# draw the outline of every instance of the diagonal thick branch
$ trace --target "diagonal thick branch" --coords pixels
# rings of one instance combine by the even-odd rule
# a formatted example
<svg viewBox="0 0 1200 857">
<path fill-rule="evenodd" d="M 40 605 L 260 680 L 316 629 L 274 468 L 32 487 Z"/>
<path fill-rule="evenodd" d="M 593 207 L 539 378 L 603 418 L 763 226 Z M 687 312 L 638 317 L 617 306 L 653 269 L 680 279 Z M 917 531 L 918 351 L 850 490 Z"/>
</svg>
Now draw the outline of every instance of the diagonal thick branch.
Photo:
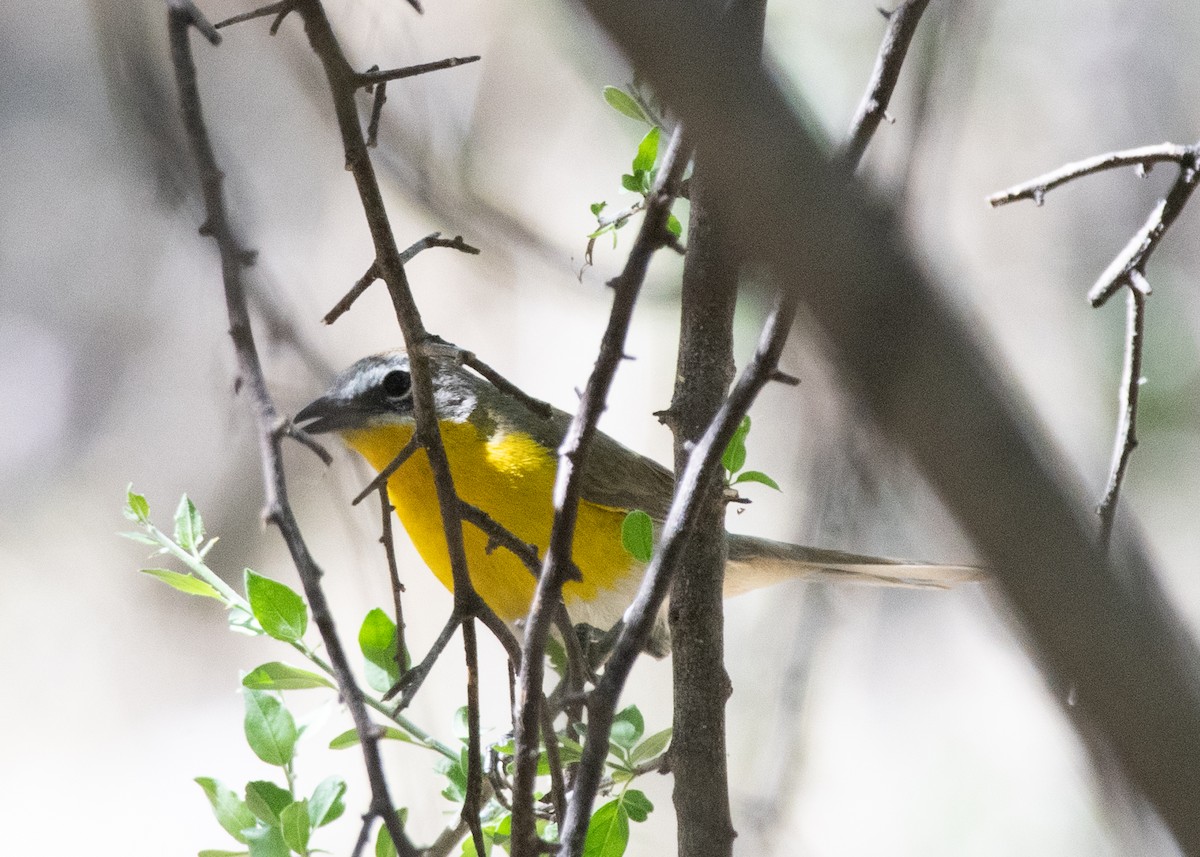
<svg viewBox="0 0 1200 857">
<path fill-rule="evenodd" d="M 1044 434 L 1025 417 L 1029 405 L 1015 400 L 1001 372 L 925 276 L 902 241 L 896 220 L 828 161 L 775 81 L 760 69 L 743 71 L 704 4 L 681 0 L 642 4 L 632 0 L 580 0 L 692 132 L 714 144 L 710 166 L 743 247 L 788 292 L 804 302 L 847 386 L 888 437 L 910 452 L 983 553 L 1042 667 L 1059 682 L 1073 682 L 1079 693 L 1069 715 L 1085 724 L 1084 739 L 1103 742 L 1129 779 L 1152 802 L 1187 854 L 1200 849 L 1200 672 L 1200 654 L 1157 583 L 1144 551 L 1131 534 L 1122 532 L 1110 563 L 1099 546 L 1078 486 Z"/>
</svg>

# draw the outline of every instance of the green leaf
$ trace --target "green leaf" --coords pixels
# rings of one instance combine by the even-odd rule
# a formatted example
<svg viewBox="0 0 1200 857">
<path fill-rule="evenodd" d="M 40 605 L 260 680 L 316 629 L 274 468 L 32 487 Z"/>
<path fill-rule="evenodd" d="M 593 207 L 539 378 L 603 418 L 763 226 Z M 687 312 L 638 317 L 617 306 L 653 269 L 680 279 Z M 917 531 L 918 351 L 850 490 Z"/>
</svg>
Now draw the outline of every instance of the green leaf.
<svg viewBox="0 0 1200 857">
<path fill-rule="evenodd" d="M 628 844 L 629 832 L 629 816 L 619 800 L 613 800 L 601 806 L 592 816 L 585 841 L 583 853 L 584 857 L 622 857 Z"/>
<path fill-rule="evenodd" d="M 203 541 L 205 532 L 201 516 L 188 496 L 183 494 L 175 514 L 175 541 L 186 551 L 191 552 L 197 549 Z"/>
<path fill-rule="evenodd" d="M 636 765 L 653 758 L 665 751 L 671 741 L 672 729 L 668 728 L 652 735 L 636 746 L 629 755 L 629 760 L 632 765 Z"/>
<path fill-rule="evenodd" d="M 630 819 L 637 822 L 644 822 L 654 807 L 650 800 L 638 789 L 628 789 L 621 798 L 622 804 Z"/>
<path fill-rule="evenodd" d="M 284 642 L 295 642 L 301 639 L 307 627 L 308 617 L 307 608 L 301 596 L 284 584 L 259 575 L 249 569 L 245 569 L 245 590 L 254 616 L 267 634 Z"/>
<path fill-rule="evenodd" d="M 151 568 L 139 570 L 143 573 L 156 578 L 176 589 L 187 594 L 212 598 L 220 601 L 223 600 L 219 592 L 208 583 L 187 573 L 182 573 L 164 569 Z"/>
<path fill-rule="evenodd" d="M 397 644 L 397 630 L 395 622 L 381 609 L 375 608 L 366 614 L 359 631 L 358 642 L 365 659 L 365 674 L 368 685 L 378 692 L 383 693 L 391 689 L 400 678 L 400 670 L 396 660 Z"/>
<path fill-rule="evenodd" d="M 623 749 L 628 750 L 634 747 L 644 732 L 644 720 L 639 709 L 635 706 L 631 705 L 616 714 L 610 733 L 610 741 Z"/>
<path fill-rule="evenodd" d="M 397 857 L 397 851 L 392 840 L 392 838 L 385 824 L 381 824 L 378 836 L 376 842 L 375 853 L 376 857 Z M 396 811 L 402 827 L 407 824 L 407 817 L 408 813 L 407 808 L 401 808 Z"/>
<path fill-rule="evenodd" d="M 260 780 L 249 782 L 246 787 L 246 805 L 257 818 L 268 825 L 279 826 L 281 812 L 293 802 L 294 798 L 291 792 L 270 781 Z"/>
<path fill-rule="evenodd" d="M 350 748 L 359 744 L 359 737 L 356 729 L 349 729 L 331 740 L 328 748 L 337 750 Z M 400 729 L 390 726 L 384 728 L 380 734 L 381 738 L 386 739 L 397 740 L 422 746 L 427 746 L 422 742 Z"/>
<path fill-rule="evenodd" d="M 603 210 L 607 205 L 606 201 L 601 201 L 590 205 L 590 210 L 593 215 L 598 217 Z"/>
<path fill-rule="evenodd" d="M 126 504 L 124 511 L 125 518 L 142 523 L 147 523 L 149 519 L 149 506 L 145 497 L 133 491 L 131 482 L 127 487 Z"/>
<path fill-rule="evenodd" d="M 636 559 L 642 562 L 649 562 L 653 553 L 653 521 L 645 511 L 635 509 L 629 512 L 623 520 L 621 530 L 622 545 L 626 551 Z"/>
<path fill-rule="evenodd" d="M 259 690 L 274 690 L 278 691 L 317 688 L 335 688 L 334 684 L 321 675 L 280 662 L 270 662 L 261 665 L 250 672 L 242 680 L 243 687 Z"/>
<path fill-rule="evenodd" d="M 622 187 L 626 190 L 641 194 L 643 183 L 641 177 L 637 175 L 623 174 L 621 178 Z"/>
<path fill-rule="evenodd" d="M 753 482 L 763 484 L 778 491 L 781 490 L 778 484 L 771 477 L 760 471 L 752 470 L 743 471 L 733 480 L 732 484 L 738 484 L 744 482 Z"/>
<path fill-rule="evenodd" d="M 283 838 L 281 830 L 277 827 L 265 826 L 258 826 L 243 831 L 249 850 L 250 857 L 290 857 L 290 852 Z"/>
<path fill-rule="evenodd" d="M 204 791 L 211 805 L 217 821 L 226 831 L 238 841 L 243 843 L 247 841 L 242 832 L 245 828 L 252 827 L 255 823 L 255 818 L 245 803 L 238 795 L 218 780 L 206 777 L 198 777 L 194 780 Z"/>
<path fill-rule="evenodd" d="M 731 474 L 741 470 L 745 463 L 746 453 L 745 441 L 751 426 L 751 418 L 747 415 L 742 420 L 726 447 L 722 457 L 722 466 Z"/>
<path fill-rule="evenodd" d="M 643 138 L 638 147 L 637 153 L 632 163 L 632 171 L 636 176 L 639 172 L 648 173 L 654 166 L 658 152 L 661 129 L 655 125 Z"/>
<path fill-rule="evenodd" d="M 681 236 L 682 232 L 682 225 L 678 218 L 673 214 L 669 214 L 666 226 L 667 230 L 677 238 Z"/>
<path fill-rule="evenodd" d="M 333 775 L 323 780 L 314 790 L 307 803 L 310 823 L 313 830 L 333 821 L 341 815 L 345 809 L 344 797 L 348 785 L 340 778 Z"/>
<path fill-rule="evenodd" d="M 293 717 L 274 693 L 248 689 L 243 690 L 245 706 L 244 729 L 247 742 L 256 755 L 267 764 L 285 766 L 290 762 L 293 756 L 297 732 Z"/>
<path fill-rule="evenodd" d="M 603 97 L 610 106 L 627 117 L 650 124 L 650 120 L 635 99 L 621 89 L 611 86 L 605 86 L 603 90 Z"/>
<path fill-rule="evenodd" d="M 291 850 L 302 854 L 306 854 L 311 830 L 307 800 L 299 800 L 286 807 L 281 814 L 280 825 L 284 841 Z"/>
</svg>

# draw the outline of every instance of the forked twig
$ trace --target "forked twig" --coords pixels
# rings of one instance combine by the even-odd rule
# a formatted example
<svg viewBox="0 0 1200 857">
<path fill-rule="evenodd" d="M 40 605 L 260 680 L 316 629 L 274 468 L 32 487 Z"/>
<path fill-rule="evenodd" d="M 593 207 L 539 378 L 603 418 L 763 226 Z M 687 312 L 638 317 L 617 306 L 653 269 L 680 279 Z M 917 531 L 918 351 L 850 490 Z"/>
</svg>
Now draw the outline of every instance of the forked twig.
<svg viewBox="0 0 1200 857">
<path fill-rule="evenodd" d="M 1073 163 L 989 197 L 988 201 L 993 207 L 1028 198 L 1041 206 L 1047 192 L 1071 181 L 1111 169 L 1134 166 L 1144 175 L 1156 163 L 1168 162 L 1178 164 L 1179 174 L 1166 195 L 1155 206 L 1142 226 L 1110 263 L 1088 292 L 1088 301 L 1096 308 L 1103 306 L 1119 289 L 1126 288 L 1128 295 L 1124 366 L 1119 396 L 1118 418 L 1112 462 L 1103 496 L 1096 509 L 1100 522 L 1101 543 L 1107 547 L 1110 541 L 1121 487 L 1137 442 L 1136 429 L 1138 394 L 1141 382 L 1146 299 L 1152 291 L 1145 272 L 1149 259 L 1186 205 L 1200 180 L 1200 144 L 1188 146 L 1166 143 L 1103 154 Z"/>
</svg>

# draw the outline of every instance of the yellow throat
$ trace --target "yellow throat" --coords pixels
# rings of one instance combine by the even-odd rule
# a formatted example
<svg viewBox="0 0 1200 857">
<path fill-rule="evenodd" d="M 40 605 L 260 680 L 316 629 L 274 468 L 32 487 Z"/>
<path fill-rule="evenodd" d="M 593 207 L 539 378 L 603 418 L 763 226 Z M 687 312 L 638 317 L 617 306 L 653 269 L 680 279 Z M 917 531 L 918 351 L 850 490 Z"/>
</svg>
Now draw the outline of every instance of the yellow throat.
<svg viewBox="0 0 1200 857">
<path fill-rule="evenodd" d="M 552 451 L 525 433 L 498 431 L 488 436 L 472 423 L 441 420 L 439 426 L 459 498 L 483 510 L 522 541 L 538 546 L 540 556 L 548 542 L 553 519 L 552 492 L 558 462 Z M 620 533 L 626 511 L 585 501 L 580 501 L 573 554 L 584 580 L 566 584 L 563 597 L 573 619 L 606 628 L 618 620 L 644 570 L 622 547 Z M 390 477 L 387 491 L 398 516 L 422 559 L 448 589 L 454 588 L 439 506 L 427 454 L 422 448 Z M 488 552 L 488 537 L 473 524 L 462 525 L 466 557 L 471 579 L 479 595 L 502 620 L 510 623 L 527 615 L 537 581 L 517 557 L 500 547 Z M 379 472 L 391 462 L 413 435 L 412 424 L 392 423 L 342 431 L 345 441 Z"/>
</svg>

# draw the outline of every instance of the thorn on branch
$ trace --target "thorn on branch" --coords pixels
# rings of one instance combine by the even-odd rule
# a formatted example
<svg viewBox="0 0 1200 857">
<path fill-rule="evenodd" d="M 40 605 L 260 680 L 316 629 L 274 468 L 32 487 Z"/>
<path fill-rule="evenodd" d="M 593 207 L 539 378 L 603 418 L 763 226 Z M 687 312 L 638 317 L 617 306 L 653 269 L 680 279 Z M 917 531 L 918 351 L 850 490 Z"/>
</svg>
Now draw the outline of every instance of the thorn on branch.
<svg viewBox="0 0 1200 857">
<path fill-rule="evenodd" d="M 451 57 L 443 60 L 387 70 L 369 70 L 355 75 L 355 83 L 360 88 L 364 88 L 387 81 L 407 78 L 476 62 L 482 58 L 479 54 L 465 57 Z"/>
<path fill-rule="evenodd" d="M 383 107 L 386 102 L 386 81 L 378 84 L 375 89 L 371 117 L 368 125 L 367 140 L 367 146 L 374 149 L 377 145 L 378 131 Z"/>
<path fill-rule="evenodd" d="M 790 374 L 786 373 L 781 370 L 775 369 L 769 373 L 769 380 L 793 387 L 799 386 L 801 382 L 799 378 Z"/>
</svg>

